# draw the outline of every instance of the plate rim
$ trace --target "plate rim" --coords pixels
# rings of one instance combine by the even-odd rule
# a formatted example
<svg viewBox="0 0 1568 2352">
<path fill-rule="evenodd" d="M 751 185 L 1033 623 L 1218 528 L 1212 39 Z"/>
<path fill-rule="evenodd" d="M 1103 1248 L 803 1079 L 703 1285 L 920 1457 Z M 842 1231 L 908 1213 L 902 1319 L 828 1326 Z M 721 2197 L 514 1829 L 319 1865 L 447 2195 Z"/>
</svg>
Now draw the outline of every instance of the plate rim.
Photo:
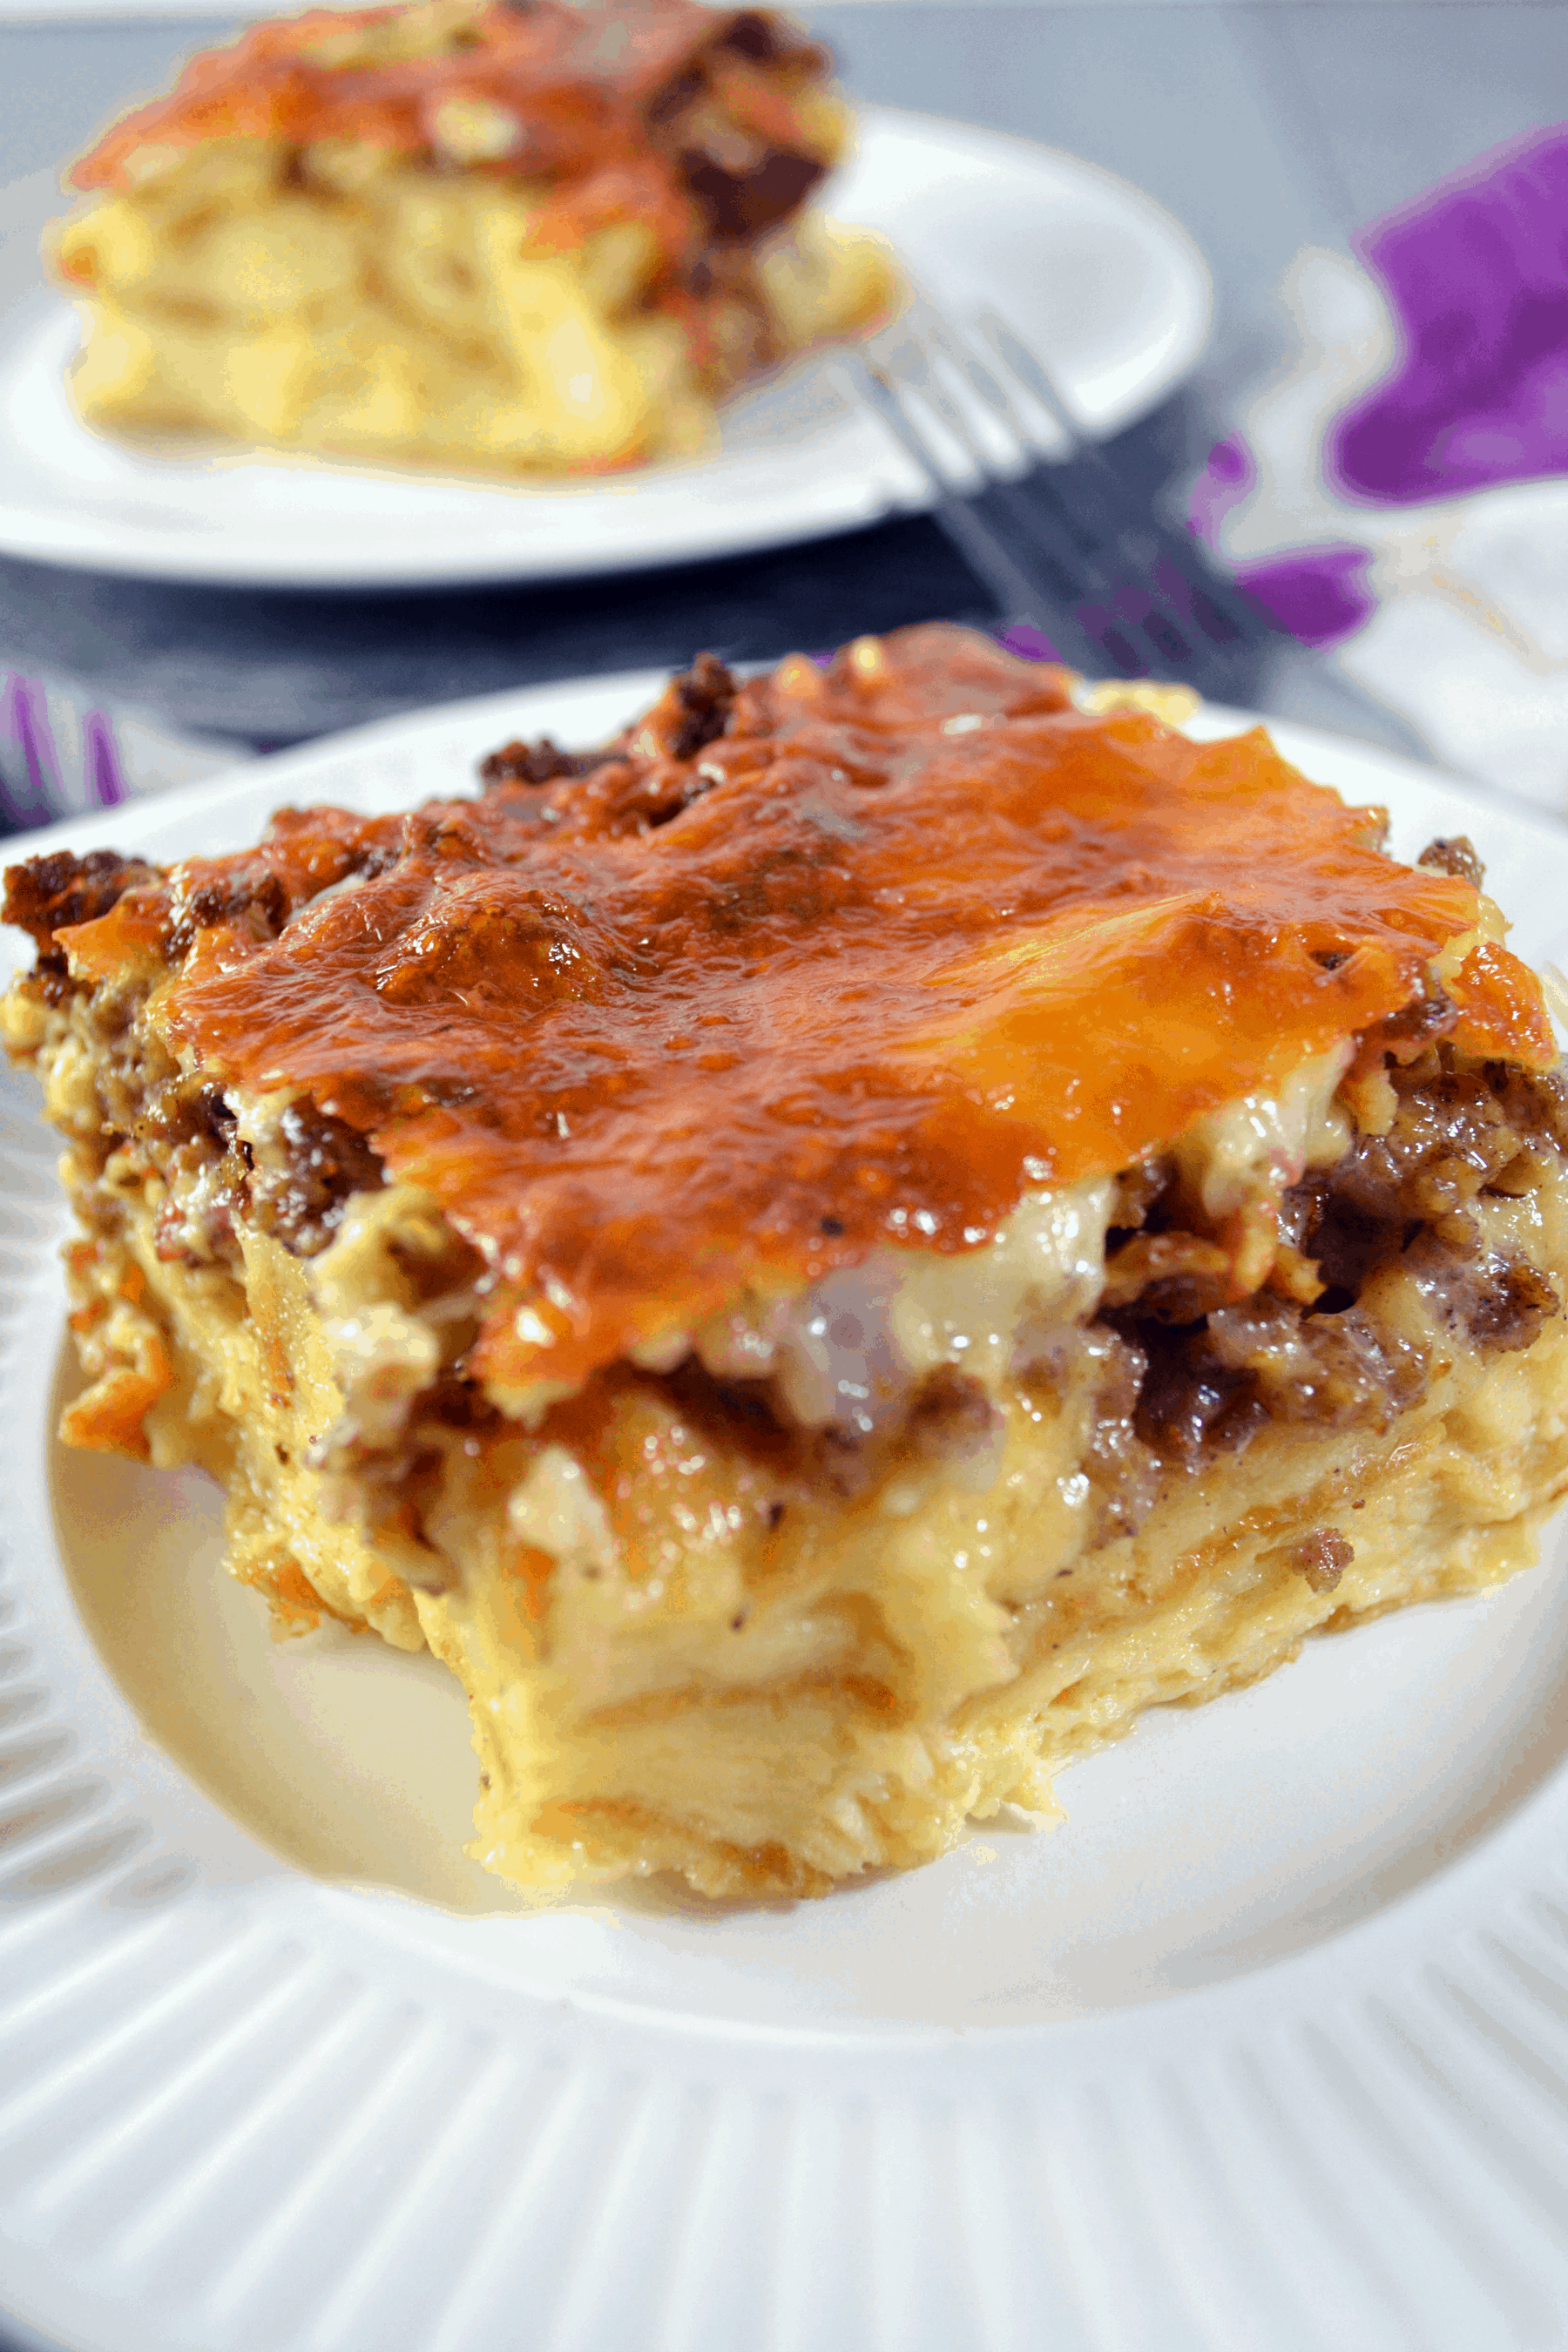
<svg viewBox="0 0 1568 2352">
<path fill-rule="evenodd" d="M 392 752 L 416 762 L 426 747 L 461 731 L 479 738 L 543 730 L 571 739 L 573 728 L 603 725 L 605 734 L 650 702 L 671 675 L 667 666 L 584 675 L 464 697 L 331 733 L 172 789 L 0 838 L 0 869 L 16 858 L 104 845 L 110 834 L 132 851 L 147 845 L 145 835 L 237 810 L 236 848 L 247 845 L 265 819 L 254 812 L 286 804 L 296 782 L 310 786 L 322 771 L 369 764 Z M 1436 787 L 1510 832 L 1531 835 L 1568 871 L 1568 824 L 1529 804 L 1496 798 L 1472 781 L 1360 738 L 1231 706 L 1205 703 L 1183 724 L 1200 740 L 1215 740 L 1261 725 L 1290 761 L 1310 777 L 1321 747 L 1369 769 L 1368 782 L 1391 775 L 1427 790 Z M 1531 1789 L 1487 1832 L 1375 1914 L 1282 1958 L 1258 1964 L 1218 1984 L 1161 1995 L 1147 2006 L 1159 2012 L 1176 2001 L 1204 2001 L 1259 1976 L 1294 1968 L 1330 1942 L 1363 1936 L 1388 1912 L 1419 1900 L 1426 1888 L 1467 1867 L 1478 1849 L 1489 1849 L 1542 1794 Z M 1038 2025 L 972 2029 L 980 2036 L 1088 2029 L 1143 2011 L 1121 2008 Z M 26 951 L 26 934 L 0 923 L 0 982 Z M 333 1886 L 298 1872 L 303 1885 Z M 743 666 L 751 673 L 773 666 L 760 661 Z M 586 706 L 592 717 L 579 721 L 575 707 Z"/>
</svg>

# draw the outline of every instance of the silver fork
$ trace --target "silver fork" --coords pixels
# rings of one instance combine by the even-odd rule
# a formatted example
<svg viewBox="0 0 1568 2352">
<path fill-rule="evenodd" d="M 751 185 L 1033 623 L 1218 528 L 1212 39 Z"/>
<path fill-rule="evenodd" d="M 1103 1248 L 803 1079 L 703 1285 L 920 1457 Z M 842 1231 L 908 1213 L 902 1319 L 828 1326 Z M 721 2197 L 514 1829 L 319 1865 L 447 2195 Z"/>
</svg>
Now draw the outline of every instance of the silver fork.
<svg viewBox="0 0 1568 2352">
<path fill-rule="evenodd" d="M 1271 618 L 1214 566 L 1194 538 L 1153 515 L 1075 422 L 1046 367 L 1000 316 L 986 311 L 962 324 L 918 289 L 900 319 L 840 362 L 839 382 L 860 405 L 872 409 L 918 467 L 934 496 L 934 516 L 991 593 L 1003 617 L 1038 628 L 1063 660 L 1088 674 L 1178 678 L 1215 701 L 1244 698 L 1261 649 L 1280 642 Z"/>
</svg>

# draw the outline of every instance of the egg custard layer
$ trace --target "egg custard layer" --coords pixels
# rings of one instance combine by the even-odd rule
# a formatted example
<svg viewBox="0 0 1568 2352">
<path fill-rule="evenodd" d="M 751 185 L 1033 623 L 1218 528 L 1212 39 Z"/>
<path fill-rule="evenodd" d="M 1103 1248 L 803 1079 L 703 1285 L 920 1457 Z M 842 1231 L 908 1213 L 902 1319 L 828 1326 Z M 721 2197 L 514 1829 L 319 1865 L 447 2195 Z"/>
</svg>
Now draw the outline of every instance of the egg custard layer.
<svg viewBox="0 0 1568 2352">
<path fill-rule="evenodd" d="M 206 1465 L 229 1492 L 230 1564 L 297 1630 L 329 1613 L 444 1659 L 468 1692 L 481 1769 L 474 1854 L 521 1886 L 673 1869 L 710 1894 L 816 1893 L 868 1868 L 919 1863 L 1008 1801 L 1048 1811 L 1056 1766 L 1124 1732 L 1149 1704 L 1208 1696 L 1284 1662 L 1308 1633 L 1508 1575 L 1568 1483 L 1568 1103 L 1536 982 L 1507 950 L 1468 844 L 1436 843 L 1415 868 L 1383 854 L 1381 818 L 1304 781 L 1259 734 L 1200 747 L 1144 709 L 1081 709 L 1068 680 L 963 631 L 926 627 L 740 684 L 706 658 L 605 751 L 510 744 L 486 763 L 481 789 L 389 818 L 286 809 L 254 850 L 155 869 L 102 853 L 13 868 L 5 905 L 39 950 L 5 1004 L 11 1049 L 41 1069 L 82 1226 L 69 1254 L 75 1329 L 90 1385 L 66 1415 L 71 1442 Z"/>
<path fill-rule="evenodd" d="M 596 470 L 698 449 L 713 431 L 715 404 L 742 383 L 807 345 L 869 325 L 893 300 L 894 276 L 879 243 L 805 210 L 805 199 L 845 149 L 850 126 L 823 52 L 779 16 L 666 0 L 420 0 L 359 11 L 323 10 L 254 26 L 231 47 L 194 58 L 172 94 L 114 127 L 71 176 L 95 201 L 54 232 L 53 269 L 81 302 L 87 332 L 72 390 L 88 422 L 143 432 L 197 431 L 346 456 L 503 472 Z"/>
</svg>

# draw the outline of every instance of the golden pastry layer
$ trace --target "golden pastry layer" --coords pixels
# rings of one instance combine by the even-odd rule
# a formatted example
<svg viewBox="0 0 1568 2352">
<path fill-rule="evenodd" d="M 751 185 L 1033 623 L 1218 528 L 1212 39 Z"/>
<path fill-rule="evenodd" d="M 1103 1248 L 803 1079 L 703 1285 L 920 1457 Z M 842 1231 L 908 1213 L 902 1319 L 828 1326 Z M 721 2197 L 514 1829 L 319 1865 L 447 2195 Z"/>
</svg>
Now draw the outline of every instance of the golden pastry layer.
<svg viewBox="0 0 1568 2352">
<path fill-rule="evenodd" d="M 469 1693 L 481 1770 L 476 1853 L 521 1885 L 673 1868 L 710 1893 L 815 1892 L 864 1869 L 921 1861 L 1007 1801 L 1048 1810 L 1055 1766 L 1124 1731 L 1148 1704 L 1210 1696 L 1287 1659 L 1309 1633 L 1507 1575 L 1568 1483 L 1568 1107 L 1535 982 L 1506 950 L 1465 844 L 1436 844 L 1416 869 L 1382 855 L 1376 817 L 1305 782 L 1259 736 L 1199 749 L 1146 710 L 1085 714 L 1067 681 L 958 631 L 921 630 L 742 685 L 705 662 L 603 752 L 507 746 L 478 796 L 389 820 L 285 811 L 257 851 L 157 871 L 102 855 L 14 869 L 6 904 L 40 949 L 5 1008 L 11 1048 L 41 1067 L 83 1226 L 70 1256 L 78 1342 L 92 1383 L 67 1417 L 73 1441 L 206 1465 L 228 1487 L 231 1563 L 296 1628 L 328 1612 L 443 1657 Z"/>
<path fill-rule="evenodd" d="M 54 234 L 53 267 L 83 306 L 88 335 L 72 384 L 88 421 L 120 428 L 210 432 L 330 453 L 504 471 L 596 470 L 697 448 L 711 432 L 715 404 L 746 379 L 808 344 L 864 327 L 889 305 L 894 281 L 879 245 L 804 209 L 805 198 L 844 149 L 849 123 L 820 49 L 766 11 L 719 12 L 690 1 L 416 0 L 415 5 L 309 15 L 255 26 L 232 47 L 195 58 L 172 95 L 119 124 L 73 173 L 97 200 Z"/>
</svg>

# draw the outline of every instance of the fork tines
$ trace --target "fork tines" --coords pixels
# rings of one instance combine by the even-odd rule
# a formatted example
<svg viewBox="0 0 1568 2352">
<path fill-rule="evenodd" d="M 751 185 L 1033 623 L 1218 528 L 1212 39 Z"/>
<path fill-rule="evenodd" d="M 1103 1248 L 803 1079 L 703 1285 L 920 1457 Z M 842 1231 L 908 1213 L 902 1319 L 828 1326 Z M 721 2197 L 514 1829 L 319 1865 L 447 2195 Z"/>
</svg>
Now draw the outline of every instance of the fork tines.
<svg viewBox="0 0 1568 2352">
<path fill-rule="evenodd" d="M 1099 449 L 1078 431 L 1045 365 L 1000 317 L 985 312 L 962 325 L 920 292 L 898 320 L 851 355 L 839 373 L 853 398 L 874 410 L 919 468 L 934 495 L 934 514 L 1010 621 L 1037 625 L 1068 663 L 1089 673 L 1177 678 L 1215 699 L 1236 698 L 1276 631 L 1268 617 L 1214 566 L 1190 535 L 1156 516 Z"/>
</svg>

